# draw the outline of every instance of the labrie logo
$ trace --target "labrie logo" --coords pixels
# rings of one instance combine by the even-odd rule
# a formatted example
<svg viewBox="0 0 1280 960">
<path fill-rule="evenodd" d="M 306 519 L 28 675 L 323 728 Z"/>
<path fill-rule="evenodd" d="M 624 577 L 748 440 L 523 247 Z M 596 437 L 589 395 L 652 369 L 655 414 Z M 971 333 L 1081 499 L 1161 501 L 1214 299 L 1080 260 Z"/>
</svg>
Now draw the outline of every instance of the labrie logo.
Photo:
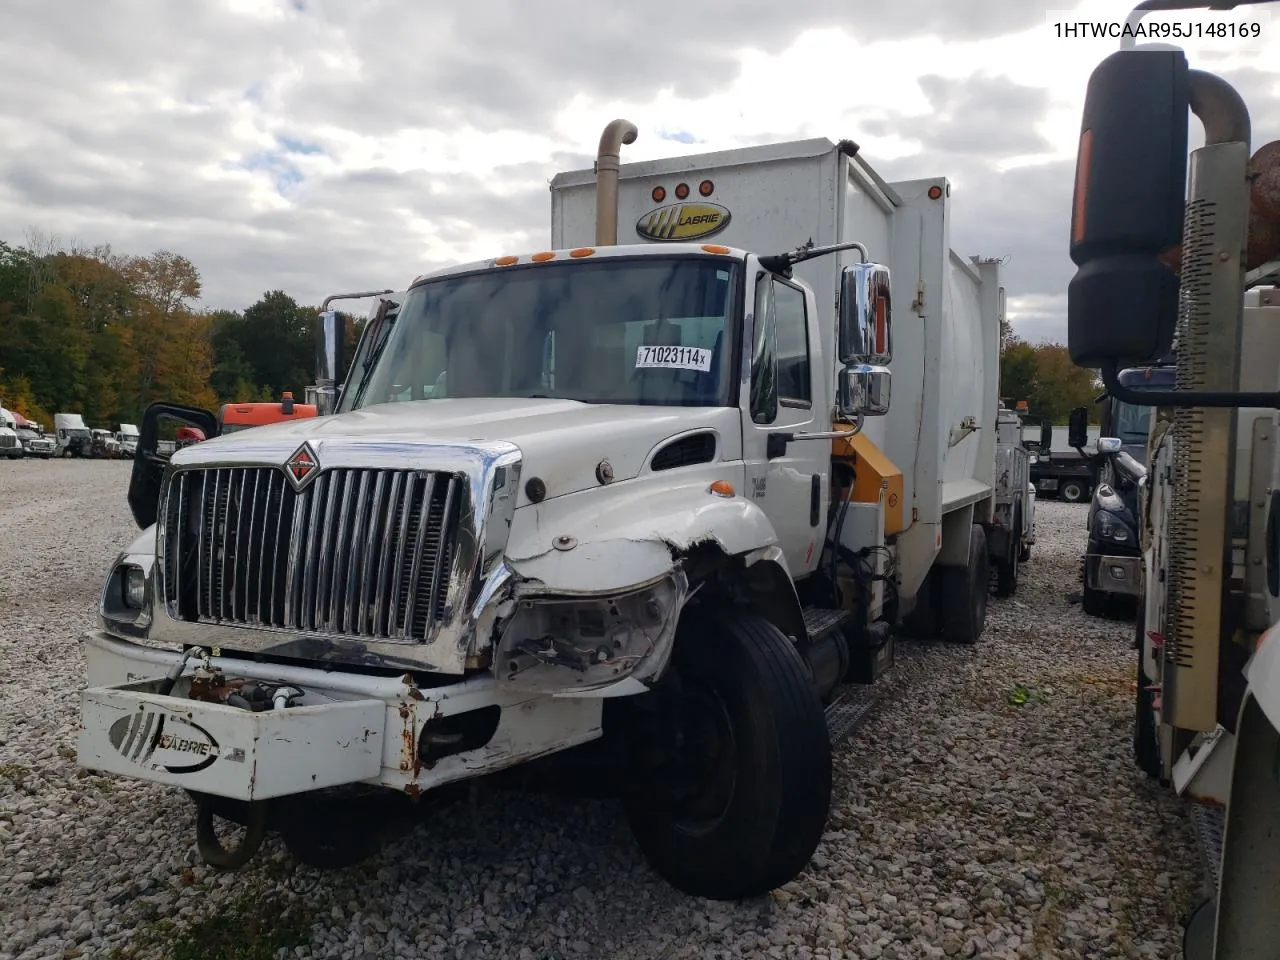
<svg viewBox="0 0 1280 960">
<path fill-rule="evenodd" d="M 642 216 L 637 222 L 635 228 L 640 237 L 654 241 L 686 241 L 708 237 L 720 232 L 728 226 L 731 216 L 729 209 L 717 204 L 701 201 L 673 203 L 657 208 Z"/>
<path fill-rule="evenodd" d="M 216 740 L 207 730 L 191 721 L 151 709 L 144 709 L 120 717 L 108 729 L 108 739 L 120 755 L 141 766 L 163 767 L 167 771 L 175 774 L 194 773 L 208 768 L 219 758 L 220 748 Z"/>
</svg>

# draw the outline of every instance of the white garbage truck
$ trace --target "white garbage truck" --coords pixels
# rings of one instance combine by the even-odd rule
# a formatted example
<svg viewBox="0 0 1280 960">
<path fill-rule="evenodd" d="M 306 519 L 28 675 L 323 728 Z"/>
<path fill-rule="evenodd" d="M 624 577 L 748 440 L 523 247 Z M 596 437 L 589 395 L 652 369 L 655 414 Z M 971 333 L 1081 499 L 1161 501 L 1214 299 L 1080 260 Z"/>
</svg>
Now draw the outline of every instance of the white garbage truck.
<svg viewBox="0 0 1280 960">
<path fill-rule="evenodd" d="M 1253 149 L 1250 111 L 1236 90 L 1218 75 L 1192 68 L 1182 50 L 1166 45 L 1133 46 L 1131 41 L 1103 61 L 1091 76 L 1081 128 L 1070 250 L 1079 269 L 1069 288 L 1069 348 L 1075 364 L 1100 371 L 1111 399 L 1156 412 L 1149 420 L 1147 470 L 1139 475 L 1143 596 L 1135 629 L 1136 671 L 1133 747 L 1137 766 L 1188 800 L 1206 855 L 1206 898 L 1187 920 L 1184 951 L 1187 960 L 1275 957 L 1280 943 L 1280 442 L 1280 140 Z M 1135 23 L 1150 11 L 1199 6 L 1182 0 L 1147 0 L 1129 18 Z M 1152 385 L 1151 368 L 1172 355 L 1176 368 L 1170 385 Z M 1203 125 L 1204 145 L 1188 155 L 1188 115 Z M 1103 436 L 1098 449 L 1118 453 L 1126 438 Z"/>
<path fill-rule="evenodd" d="M 216 866 L 244 864 L 270 828 L 302 859 L 339 831 L 310 826 L 326 792 L 359 784 L 414 796 L 591 743 L 624 760 L 623 805 L 639 845 L 658 874 L 686 893 L 730 900 L 770 891 L 803 871 L 826 828 L 832 783 L 831 733 L 824 712 L 843 683 L 871 683 L 892 664 L 894 628 L 909 614 L 913 633 L 972 645 L 981 638 L 987 610 L 1002 289 L 998 259 L 963 258 L 950 249 L 950 184 L 942 177 L 887 184 L 848 143 L 814 140 L 622 166 L 618 154 L 636 128 L 620 120 L 605 128 L 596 170 L 560 174 L 552 184 L 552 245 L 433 271 L 378 305 L 347 365 L 343 315 L 326 309 L 318 320 L 317 418 L 220 436 L 211 412 L 157 403 L 145 412 L 128 500 L 142 532 L 108 571 L 98 627 L 88 634 L 79 762 L 88 768 L 187 789 L 195 800 L 198 848 Z M 157 438 L 166 419 L 201 429 L 209 439 L 164 457 Z M 250 826 L 242 845 L 227 849 L 211 828 L 216 813 Z"/>
</svg>

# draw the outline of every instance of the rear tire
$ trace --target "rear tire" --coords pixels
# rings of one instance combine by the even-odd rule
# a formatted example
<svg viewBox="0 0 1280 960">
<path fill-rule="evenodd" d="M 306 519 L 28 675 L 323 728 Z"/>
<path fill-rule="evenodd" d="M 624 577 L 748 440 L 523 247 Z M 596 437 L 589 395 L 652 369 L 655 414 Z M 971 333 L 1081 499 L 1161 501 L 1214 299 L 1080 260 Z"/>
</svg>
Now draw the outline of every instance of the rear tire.
<svg viewBox="0 0 1280 960">
<path fill-rule="evenodd" d="M 1086 496 L 1086 490 L 1085 485 L 1078 481 L 1070 480 L 1061 485 L 1060 490 L 1060 496 L 1063 501 L 1073 503 L 1082 502 Z"/>
<path fill-rule="evenodd" d="M 990 566 L 985 531 L 978 523 L 971 526 L 967 567 L 942 566 L 938 567 L 943 638 L 952 642 L 971 644 L 976 643 L 984 630 L 988 596 L 990 591 Z"/>
<path fill-rule="evenodd" d="M 1022 535 L 1020 510 L 1015 508 L 1014 521 L 1009 540 L 1006 546 L 1006 556 L 997 563 L 997 577 L 996 596 L 1001 597 L 1011 596 L 1016 593 L 1021 555 L 1021 539 Z"/>
<path fill-rule="evenodd" d="M 789 638 L 763 617 L 735 610 L 687 611 L 681 622 L 672 662 L 672 676 L 663 679 L 676 690 L 658 728 L 673 730 L 655 768 L 644 769 L 624 795 L 624 807 L 634 834 L 650 866 L 669 883 L 686 894 L 720 900 L 733 900 L 762 895 L 792 880 L 806 867 L 826 828 L 832 787 L 831 747 L 824 712 L 803 661 Z"/>
<path fill-rule="evenodd" d="M 905 636 L 919 640 L 936 640 L 940 635 L 940 607 L 937 594 L 937 567 L 927 574 L 918 591 L 915 605 L 903 619 L 902 632 Z"/>
</svg>

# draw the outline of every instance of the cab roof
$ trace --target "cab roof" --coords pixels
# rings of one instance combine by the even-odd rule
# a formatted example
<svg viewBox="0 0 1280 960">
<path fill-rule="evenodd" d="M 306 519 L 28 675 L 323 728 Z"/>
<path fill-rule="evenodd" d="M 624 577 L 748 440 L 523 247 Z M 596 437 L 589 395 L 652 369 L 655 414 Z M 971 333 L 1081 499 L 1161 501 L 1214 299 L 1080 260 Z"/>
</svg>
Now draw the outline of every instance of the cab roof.
<svg viewBox="0 0 1280 960">
<path fill-rule="evenodd" d="M 423 282 L 448 276 L 482 272 L 516 266 L 531 267 L 547 263 L 576 262 L 593 262 L 602 259 L 633 256 L 693 255 L 716 256 L 741 261 L 748 255 L 746 250 L 719 244 L 693 241 L 687 242 L 626 244 L 592 247 L 582 247 L 547 250 L 500 256 L 442 268 L 417 276 L 410 287 Z"/>
</svg>

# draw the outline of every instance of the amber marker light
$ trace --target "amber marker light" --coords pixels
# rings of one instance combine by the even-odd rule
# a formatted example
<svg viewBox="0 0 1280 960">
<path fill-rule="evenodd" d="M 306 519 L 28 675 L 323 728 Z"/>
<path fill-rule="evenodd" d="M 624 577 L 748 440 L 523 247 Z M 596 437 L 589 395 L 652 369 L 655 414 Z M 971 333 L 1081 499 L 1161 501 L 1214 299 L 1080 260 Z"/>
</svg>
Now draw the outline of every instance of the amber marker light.
<svg viewBox="0 0 1280 960">
<path fill-rule="evenodd" d="M 556 255 L 554 251 L 542 251 L 532 255 L 530 259 L 534 262 L 544 262 L 554 259 Z"/>
<path fill-rule="evenodd" d="M 515 264 L 520 259 L 516 256 L 511 256 L 509 255 L 496 258 L 494 262 L 494 266 L 506 266 Z"/>
<path fill-rule="evenodd" d="M 735 496 L 736 492 L 734 486 L 729 481 L 723 480 L 716 480 L 709 485 L 708 492 L 713 495 L 725 498 L 731 498 Z"/>
<path fill-rule="evenodd" d="M 583 258 L 588 257 L 594 254 L 595 248 L 585 247 L 575 249 L 570 252 L 570 256 L 573 258 Z"/>
</svg>

